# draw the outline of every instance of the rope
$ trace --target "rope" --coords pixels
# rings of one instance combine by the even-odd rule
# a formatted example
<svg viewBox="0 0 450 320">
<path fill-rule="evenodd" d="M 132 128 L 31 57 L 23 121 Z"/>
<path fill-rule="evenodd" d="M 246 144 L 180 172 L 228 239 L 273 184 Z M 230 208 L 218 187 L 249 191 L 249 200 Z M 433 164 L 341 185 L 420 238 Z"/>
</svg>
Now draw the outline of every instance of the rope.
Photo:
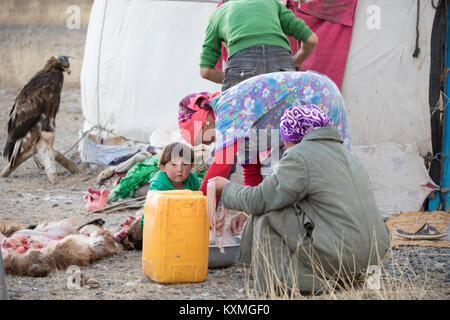
<svg viewBox="0 0 450 320">
<path fill-rule="evenodd" d="M 442 0 L 438 0 L 438 4 L 436 5 L 434 4 L 434 0 L 432 0 L 431 3 L 432 3 L 432 7 L 435 9 L 438 9 L 442 4 Z"/>
<path fill-rule="evenodd" d="M 99 129 L 102 130 L 102 129 L 99 125 L 95 125 L 88 130 L 83 133 L 80 139 L 66 151 L 63 154 L 64 156 L 76 146 L 79 144 L 79 143 L 87 134 L 95 129 Z"/>
<path fill-rule="evenodd" d="M 85 138 L 86 135 L 96 129 L 100 130 L 112 135 L 117 136 L 118 136 L 117 134 L 110 130 L 108 130 L 104 128 L 99 125 L 95 125 L 88 130 L 83 133 L 81 137 L 76 141 L 74 145 L 71 146 L 68 150 L 63 153 L 64 156 L 76 146 L 77 146 L 82 139 Z"/>
<path fill-rule="evenodd" d="M 420 0 L 417 0 L 417 11 L 416 28 L 416 44 L 415 49 L 413 55 L 414 59 L 418 57 L 420 53 L 419 42 L 419 28 L 420 10 Z"/>
<path fill-rule="evenodd" d="M 435 107 L 433 108 L 430 115 L 431 117 L 438 111 L 442 113 L 443 112 L 445 112 L 445 110 L 448 104 L 448 101 L 446 106 L 446 104 L 444 104 L 443 100 L 449 100 L 445 93 L 441 91 L 440 94 L 441 98 L 440 99 L 437 103 Z M 442 110 L 440 110 L 441 108 L 441 104 L 442 106 Z"/>
</svg>

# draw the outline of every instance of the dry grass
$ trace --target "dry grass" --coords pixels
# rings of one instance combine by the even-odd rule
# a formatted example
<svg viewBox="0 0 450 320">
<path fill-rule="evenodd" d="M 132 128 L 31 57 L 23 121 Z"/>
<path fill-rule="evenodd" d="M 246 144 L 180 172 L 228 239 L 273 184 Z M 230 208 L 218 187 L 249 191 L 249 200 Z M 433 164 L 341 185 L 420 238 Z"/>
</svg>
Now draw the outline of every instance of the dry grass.
<svg viewBox="0 0 450 320">
<path fill-rule="evenodd" d="M 3 87 L 8 87 L 17 92 L 35 73 L 43 68 L 47 59 L 53 56 L 68 55 L 76 58 L 70 60 L 72 73 L 69 75 L 65 75 L 65 87 L 79 87 L 82 62 L 84 49 L 85 31 L 79 30 L 56 29 L 48 26 L 17 26 L 7 28 L 0 26 L 0 85 Z M 4 39 L 9 34 L 11 39 Z"/>
<path fill-rule="evenodd" d="M 343 272 L 342 266 L 338 266 L 335 271 L 339 271 L 340 276 L 332 280 L 318 263 L 312 263 L 313 273 L 324 287 L 322 293 L 308 295 L 302 292 L 295 283 L 288 287 L 283 279 L 294 279 L 297 268 L 298 258 L 287 259 L 278 252 L 274 255 L 266 241 L 261 241 L 257 249 L 261 252 L 263 263 L 259 262 L 263 270 L 263 284 L 259 283 L 255 273 L 254 264 L 258 263 L 254 259 L 247 275 L 246 286 L 246 292 L 248 299 L 267 300 L 427 300 L 432 299 L 444 300 L 449 298 L 443 288 L 433 285 L 424 262 L 424 274 L 417 274 L 409 262 L 402 261 L 390 250 L 384 259 L 379 259 L 380 263 L 375 270 L 379 276 L 369 272 L 376 266 L 369 267 L 366 274 L 357 278 Z M 390 272 L 384 267 L 384 263 L 389 260 L 391 264 Z M 276 268 L 281 264 L 288 266 L 280 275 L 280 268 Z M 286 247 L 282 252 L 288 252 Z M 292 257 L 298 257 L 297 253 Z M 265 288 L 263 291 L 257 288 Z M 308 256 L 312 262 L 311 255 Z"/>
<path fill-rule="evenodd" d="M 0 5 L 0 86 L 16 91 L 20 90 L 25 83 L 38 71 L 44 66 L 46 60 L 51 56 L 67 55 L 77 58 L 71 61 L 72 74 L 65 77 L 65 87 L 79 87 L 81 69 L 85 43 L 87 27 L 93 0 L 75 0 L 71 1 L 53 0 L 1 0 Z M 66 21 L 70 16 L 66 9 L 71 5 L 76 5 L 80 7 L 81 29 L 71 29 L 67 27 Z"/>
<path fill-rule="evenodd" d="M 0 25 L 47 25 L 64 26 L 66 25 L 66 21 L 69 16 L 66 12 L 68 7 L 72 5 L 76 5 L 80 8 L 81 18 L 81 24 L 83 27 L 87 27 L 93 0 L 2 0 L 0 6 Z"/>
</svg>

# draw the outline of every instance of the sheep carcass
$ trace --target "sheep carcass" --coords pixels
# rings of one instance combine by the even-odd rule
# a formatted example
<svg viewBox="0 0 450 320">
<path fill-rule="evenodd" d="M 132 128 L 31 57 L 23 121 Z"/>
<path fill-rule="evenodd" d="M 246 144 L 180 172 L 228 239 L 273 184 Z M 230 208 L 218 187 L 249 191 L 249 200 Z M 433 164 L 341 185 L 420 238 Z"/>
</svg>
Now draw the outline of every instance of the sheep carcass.
<svg viewBox="0 0 450 320">
<path fill-rule="evenodd" d="M 102 258 L 116 254 L 121 250 L 119 245 L 115 241 L 110 232 L 97 225 L 89 224 L 85 225 L 78 230 L 77 225 L 74 219 L 67 219 L 62 221 L 43 224 L 39 225 L 33 230 L 27 229 L 18 230 L 8 237 L 4 237 L 1 241 L 1 248 L 4 262 L 5 272 L 9 274 L 38 277 L 46 276 L 52 271 L 56 269 L 63 270 L 72 265 L 83 266 Z"/>
</svg>

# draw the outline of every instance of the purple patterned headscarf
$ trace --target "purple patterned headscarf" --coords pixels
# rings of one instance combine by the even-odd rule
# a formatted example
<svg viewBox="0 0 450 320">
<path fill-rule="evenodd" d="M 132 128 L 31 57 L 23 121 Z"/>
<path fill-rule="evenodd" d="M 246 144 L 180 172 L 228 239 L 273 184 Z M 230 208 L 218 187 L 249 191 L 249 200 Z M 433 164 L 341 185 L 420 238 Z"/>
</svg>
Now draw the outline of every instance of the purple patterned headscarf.
<svg viewBox="0 0 450 320">
<path fill-rule="evenodd" d="M 281 119 L 280 124 L 280 133 L 283 141 L 289 143 L 299 143 L 303 138 L 307 134 L 316 128 L 330 126 L 332 120 L 316 106 L 312 104 L 308 105 L 296 106 L 287 109 Z"/>
</svg>

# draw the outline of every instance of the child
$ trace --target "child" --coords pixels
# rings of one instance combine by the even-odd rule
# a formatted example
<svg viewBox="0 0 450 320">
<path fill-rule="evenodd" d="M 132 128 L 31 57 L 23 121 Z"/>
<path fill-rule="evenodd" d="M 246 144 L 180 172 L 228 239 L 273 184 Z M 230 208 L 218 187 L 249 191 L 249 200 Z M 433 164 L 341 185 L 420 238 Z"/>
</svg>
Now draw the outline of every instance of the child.
<svg viewBox="0 0 450 320">
<path fill-rule="evenodd" d="M 161 169 L 149 183 L 149 191 L 154 190 L 164 191 L 173 190 L 186 190 L 198 191 L 200 187 L 200 182 L 198 177 L 195 173 L 191 171 L 194 161 L 194 151 L 189 146 L 179 143 L 173 143 L 166 146 L 161 152 L 159 156 L 158 167 Z M 144 213 L 144 209 L 143 207 L 140 224 L 143 228 Z"/>
<path fill-rule="evenodd" d="M 271 276 L 278 281 L 281 288 L 298 288 L 300 292 L 319 293 L 326 287 L 324 280 L 333 280 L 352 281 L 365 272 L 367 266 L 380 264 L 389 247 L 389 232 L 379 213 L 371 190 L 368 175 L 361 162 L 343 144 L 343 140 L 337 129 L 331 126 L 331 119 L 314 104 L 289 107 L 281 118 L 280 125 L 281 138 L 287 148 L 279 164 L 279 169 L 275 174 L 268 176 L 256 187 L 243 186 L 221 177 L 214 178 L 217 193 L 222 193 L 223 203 L 226 208 L 247 212 L 249 217 L 241 239 L 239 260 L 245 264 L 253 264 L 255 275 L 255 287 L 264 292 L 269 289 L 270 283 L 266 280 Z M 267 274 L 268 270 L 274 274 Z"/>
<path fill-rule="evenodd" d="M 186 190 L 198 191 L 201 184 L 197 174 L 191 171 L 194 163 L 194 152 L 191 147 L 181 143 L 172 143 L 163 148 L 159 155 L 158 166 L 160 170 L 149 182 L 149 191 L 156 190 L 160 191 L 177 190 Z M 126 248 L 141 249 L 142 243 L 142 238 L 144 215 L 144 207 L 141 212 L 140 218 L 131 217 L 125 223 L 121 225 L 122 229 L 115 234 L 115 239 Z"/>
</svg>

